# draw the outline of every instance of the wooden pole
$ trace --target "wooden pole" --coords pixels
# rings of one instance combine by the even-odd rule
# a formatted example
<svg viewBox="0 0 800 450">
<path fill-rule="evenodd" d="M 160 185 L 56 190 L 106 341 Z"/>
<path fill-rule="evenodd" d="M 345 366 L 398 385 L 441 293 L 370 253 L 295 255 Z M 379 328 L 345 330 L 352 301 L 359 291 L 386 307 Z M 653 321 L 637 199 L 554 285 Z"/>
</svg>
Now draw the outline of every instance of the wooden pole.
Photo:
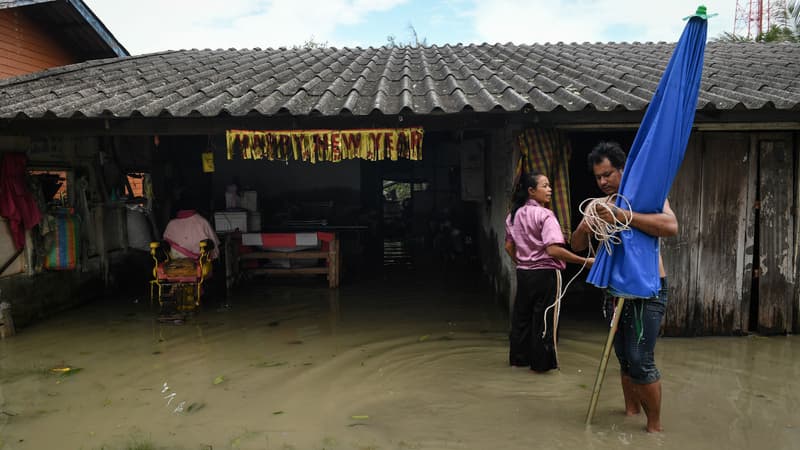
<svg viewBox="0 0 800 450">
<path fill-rule="evenodd" d="M 603 354 L 601 358 L 599 367 L 594 386 L 589 408 L 586 419 L 586 425 L 590 425 L 592 421 L 599 397 L 601 388 L 604 378 L 610 353 L 613 346 L 613 342 L 618 326 L 624 303 L 624 298 L 618 298 L 612 319 L 610 328 Z"/>
</svg>

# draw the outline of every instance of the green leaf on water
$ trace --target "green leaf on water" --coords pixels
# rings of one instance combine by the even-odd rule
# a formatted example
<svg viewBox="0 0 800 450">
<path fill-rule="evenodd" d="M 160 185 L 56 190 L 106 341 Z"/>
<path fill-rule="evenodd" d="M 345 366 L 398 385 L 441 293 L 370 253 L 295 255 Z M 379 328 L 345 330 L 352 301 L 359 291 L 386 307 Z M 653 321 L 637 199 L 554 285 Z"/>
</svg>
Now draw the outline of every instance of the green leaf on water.
<svg viewBox="0 0 800 450">
<path fill-rule="evenodd" d="M 355 420 L 365 420 L 369 418 L 369 416 L 367 415 L 354 415 L 350 417 Z"/>
<path fill-rule="evenodd" d="M 225 380 L 224 376 L 220 375 L 213 380 L 213 385 L 218 385 L 224 382 Z"/>
<path fill-rule="evenodd" d="M 275 411 L 271 414 L 275 415 L 279 415 L 284 414 L 284 411 Z"/>
<path fill-rule="evenodd" d="M 60 372 L 59 375 L 61 377 L 66 377 L 71 376 L 83 370 L 82 368 L 73 367 L 66 371 Z"/>
<path fill-rule="evenodd" d="M 426 341 L 430 336 L 431 335 L 422 335 L 424 336 L 420 336 L 418 340 L 420 342 Z"/>
</svg>

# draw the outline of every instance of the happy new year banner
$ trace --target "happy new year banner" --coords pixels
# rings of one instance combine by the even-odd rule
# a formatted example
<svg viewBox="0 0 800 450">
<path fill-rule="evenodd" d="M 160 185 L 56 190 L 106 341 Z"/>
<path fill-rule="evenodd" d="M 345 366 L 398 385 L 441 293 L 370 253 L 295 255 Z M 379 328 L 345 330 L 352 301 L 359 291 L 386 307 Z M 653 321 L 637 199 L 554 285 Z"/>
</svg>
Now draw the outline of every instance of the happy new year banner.
<svg viewBox="0 0 800 450">
<path fill-rule="evenodd" d="M 419 126 L 414 128 L 382 129 L 277 131 L 227 130 L 227 159 L 264 159 L 272 161 L 288 161 L 289 159 L 314 163 L 326 161 L 335 162 L 351 159 L 361 159 L 373 161 L 406 159 L 413 160 L 422 160 L 423 129 Z"/>
</svg>

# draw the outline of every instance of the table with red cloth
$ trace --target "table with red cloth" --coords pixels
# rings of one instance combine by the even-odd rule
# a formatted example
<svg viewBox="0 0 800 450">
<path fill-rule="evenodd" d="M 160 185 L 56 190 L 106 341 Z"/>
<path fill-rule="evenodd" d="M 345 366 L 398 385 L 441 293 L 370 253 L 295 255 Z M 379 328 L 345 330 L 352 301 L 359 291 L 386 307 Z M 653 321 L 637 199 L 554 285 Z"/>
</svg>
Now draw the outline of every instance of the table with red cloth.
<svg viewBox="0 0 800 450">
<path fill-rule="evenodd" d="M 264 274 L 271 276 L 306 275 L 314 275 L 323 274 L 327 276 L 329 287 L 334 288 L 339 286 L 341 271 L 341 259 L 340 242 L 336 232 L 318 231 L 304 232 L 258 233 L 237 233 L 228 237 L 231 242 L 226 244 L 226 259 L 232 259 L 231 265 L 226 263 L 226 273 L 230 270 L 253 275 Z M 264 264 L 264 262 L 287 261 L 288 265 L 284 267 L 277 267 Z M 302 262 L 301 267 L 296 267 L 294 262 Z"/>
</svg>

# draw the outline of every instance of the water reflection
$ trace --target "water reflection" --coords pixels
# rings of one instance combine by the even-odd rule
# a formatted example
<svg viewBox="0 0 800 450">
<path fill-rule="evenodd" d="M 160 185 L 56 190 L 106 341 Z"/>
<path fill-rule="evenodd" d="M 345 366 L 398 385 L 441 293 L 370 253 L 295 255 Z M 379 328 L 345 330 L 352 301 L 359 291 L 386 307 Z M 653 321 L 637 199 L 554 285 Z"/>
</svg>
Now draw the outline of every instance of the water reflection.
<svg viewBox="0 0 800 450">
<path fill-rule="evenodd" d="M 644 417 L 624 417 L 616 365 L 611 364 L 592 428 L 583 423 L 606 330 L 594 306 L 586 321 L 567 311 L 562 315 L 559 351 L 562 370 L 543 375 L 507 367 L 506 315 L 480 286 L 461 279 L 430 281 L 407 279 L 401 283 L 360 282 L 332 291 L 320 285 L 252 286 L 233 300 L 231 309 L 206 311 L 181 326 L 157 322 L 146 306 L 134 303 L 98 304 L 37 324 L 0 343 L 0 449 L 83 448 L 134 448 L 138 444 L 152 444 L 153 448 L 395 449 L 662 448 L 795 448 L 800 436 L 800 422 L 794 413 L 800 405 L 800 359 L 796 337 L 661 339 L 657 351 L 664 378 L 663 420 L 667 431 L 659 435 L 644 434 Z M 83 369 L 71 374 L 48 370 L 57 366 Z"/>
</svg>

